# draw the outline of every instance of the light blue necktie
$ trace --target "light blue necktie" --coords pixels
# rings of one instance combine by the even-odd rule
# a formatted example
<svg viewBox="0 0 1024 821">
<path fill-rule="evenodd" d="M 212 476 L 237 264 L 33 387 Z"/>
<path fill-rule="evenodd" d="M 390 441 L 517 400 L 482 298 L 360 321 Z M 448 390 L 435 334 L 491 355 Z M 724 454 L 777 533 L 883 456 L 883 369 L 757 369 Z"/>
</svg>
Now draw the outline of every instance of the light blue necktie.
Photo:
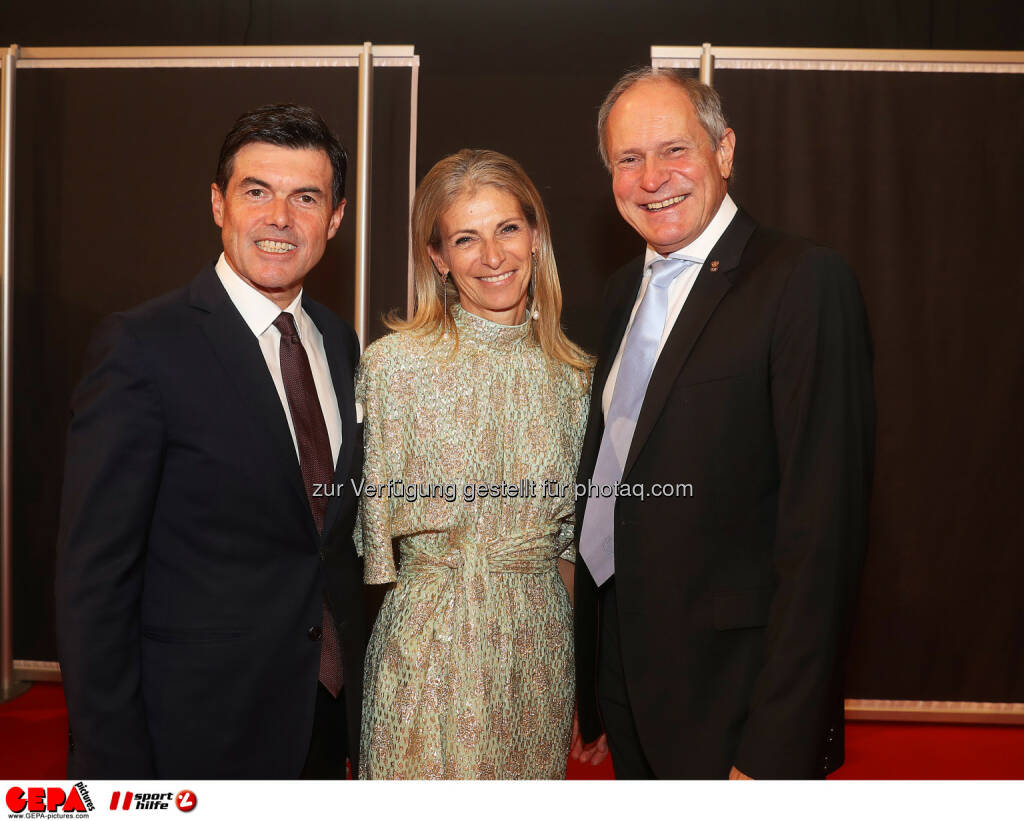
<svg viewBox="0 0 1024 821">
<path fill-rule="evenodd" d="M 627 337 L 609 407 L 586 508 L 580 543 L 580 552 L 597 585 L 601 585 L 614 574 L 614 531 L 615 487 L 621 479 L 639 414 L 654 367 L 667 316 L 669 285 L 685 270 L 700 263 L 689 259 L 670 258 L 652 262 L 650 280 Z"/>
</svg>

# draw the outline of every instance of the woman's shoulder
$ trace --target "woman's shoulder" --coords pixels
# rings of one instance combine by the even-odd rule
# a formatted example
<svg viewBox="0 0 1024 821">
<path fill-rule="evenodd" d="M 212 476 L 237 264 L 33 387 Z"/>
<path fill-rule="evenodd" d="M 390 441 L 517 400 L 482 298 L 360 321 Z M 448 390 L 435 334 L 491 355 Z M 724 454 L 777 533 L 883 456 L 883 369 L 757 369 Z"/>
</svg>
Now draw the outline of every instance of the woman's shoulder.
<svg viewBox="0 0 1024 821">
<path fill-rule="evenodd" d="M 582 369 L 567 362 L 542 355 L 549 373 L 553 376 L 557 388 L 568 396 L 585 396 L 589 394 L 594 371 L 593 367 Z"/>
<path fill-rule="evenodd" d="M 423 359 L 431 357 L 434 347 L 435 336 L 411 331 L 393 331 L 373 342 L 365 349 L 360 362 L 360 370 L 368 372 L 381 369 L 391 372 L 407 370 L 418 370 L 423 364 Z"/>
</svg>

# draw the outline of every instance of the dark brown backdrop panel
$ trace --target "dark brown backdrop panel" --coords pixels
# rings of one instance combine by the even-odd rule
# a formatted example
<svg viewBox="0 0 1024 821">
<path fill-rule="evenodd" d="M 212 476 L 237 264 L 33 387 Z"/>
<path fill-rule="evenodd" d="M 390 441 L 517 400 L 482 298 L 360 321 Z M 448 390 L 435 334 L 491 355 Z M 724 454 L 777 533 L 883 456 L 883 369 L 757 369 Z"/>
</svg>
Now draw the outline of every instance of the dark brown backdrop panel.
<svg viewBox="0 0 1024 821">
<path fill-rule="evenodd" d="M 926 700 L 1024 701 L 1024 610 L 1019 587 L 1024 574 L 1024 509 L 1018 497 L 1024 482 L 1024 321 L 1024 267 L 1019 246 L 1024 175 L 1024 76 L 1012 75 L 721 70 L 714 77 L 738 137 L 736 199 L 761 220 L 840 248 L 858 272 L 874 336 L 878 429 L 871 540 L 852 652 L 849 685 L 850 697 Z"/>
<path fill-rule="evenodd" d="M 373 80 L 373 118 L 371 184 L 372 219 L 370 226 L 369 295 L 368 338 L 363 340 L 364 346 L 388 332 L 381 319 L 392 309 L 398 309 L 404 318 L 407 298 L 408 262 L 410 113 L 410 68 L 382 67 L 375 70 Z"/>
<path fill-rule="evenodd" d="M 80 375 L 83 352 L 91 332 L 102 317 L 188 283 L 203 264 L 217 258 L 221 239 L 210 213 L 210 190 L 220 144 L 237 115 L 261 103 L 292 101 L 314 106 L 337 132 L 350 152 L 348 191 L 350 212 L 309 281 L 309 293 L 351 321 L 353 308 L 354 198 L 357 70 L 353 68 L 279 69 L 21 69 L 17 75 L 15 210 L 13 238 L 13 457 L 14 652 L 15 658 L 55 659 L 52 577 L 69 396 Z M 407 164 L 407 142 L 398 163 Z"/>
</svg>

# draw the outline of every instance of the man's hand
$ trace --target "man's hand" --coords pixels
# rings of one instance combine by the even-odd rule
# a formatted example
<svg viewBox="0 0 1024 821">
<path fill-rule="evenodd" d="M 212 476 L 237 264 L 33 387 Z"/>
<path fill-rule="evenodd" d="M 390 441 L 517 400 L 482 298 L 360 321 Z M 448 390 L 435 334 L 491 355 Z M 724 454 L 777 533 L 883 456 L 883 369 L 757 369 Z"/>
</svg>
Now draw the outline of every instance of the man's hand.
<svg viewBox="0 0 1024 821">
<path fill-rule="evenodd" d="M 729 780 L 755 780 L 740 771 L 734 766 L 730 769 Z"/>
<path fill-rule="evenodd" d="M 606 734 L 602 734 L 594 742 L 584 745 L 580 736 L 577 717 L 574 713 L 572 732 L 572 738 L 570 750 L 570 758 L 581 763 L 588 763 L 594 766 L 600 765 L 608 755 L 608 750 Z"/>
</svg>

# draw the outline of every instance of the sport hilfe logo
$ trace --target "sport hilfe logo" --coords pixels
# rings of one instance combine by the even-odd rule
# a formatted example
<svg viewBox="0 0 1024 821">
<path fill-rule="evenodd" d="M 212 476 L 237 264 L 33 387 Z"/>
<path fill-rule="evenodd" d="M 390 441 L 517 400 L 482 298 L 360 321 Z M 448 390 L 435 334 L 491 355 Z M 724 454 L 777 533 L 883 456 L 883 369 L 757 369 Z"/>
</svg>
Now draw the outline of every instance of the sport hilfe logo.
<svg viewBox="0 0 1024 821">
<path fill-rule="evenodd" d="M 175 794 L 170 792 L 162 793 L 134 793 L 130 791 L 122 792 L 117 790 L 112 793 L 109 807 L 111 811 L 125 810 L 165 810 L 169 808 L 172 802 L 180 811 L 189 812 L 196 807 L 197 799 L 195 793 L 190 790 L 182 790 Z"/>
<path fill-rule="evenodd" d="M 70 815 L 81 812 L 84 816 L 95 809 L 83 782 L 77 782 L 68 794 L 62 787 L 30 787 L 26 789 L 18 786 L 12 787 L 6 792 L 6 804 L 13 814 L 44 812 Z"/>
</svg>

